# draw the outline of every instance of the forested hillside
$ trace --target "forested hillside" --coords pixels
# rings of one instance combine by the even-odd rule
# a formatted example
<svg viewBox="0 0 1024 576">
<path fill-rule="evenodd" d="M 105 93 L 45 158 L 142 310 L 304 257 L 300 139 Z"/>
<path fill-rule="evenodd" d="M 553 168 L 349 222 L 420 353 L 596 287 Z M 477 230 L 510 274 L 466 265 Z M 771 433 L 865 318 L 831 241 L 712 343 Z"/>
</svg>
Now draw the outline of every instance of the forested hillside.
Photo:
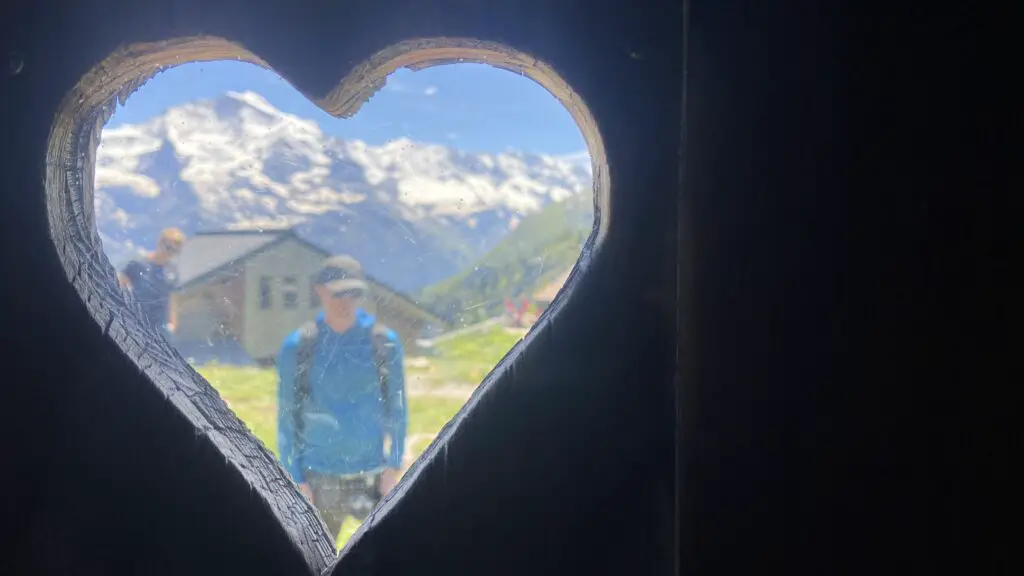
<svg viewBox="0 0 1024 576">
<path fill-rule="evenodd" d="M 528 296 L 570 268 L 577 260 L 593 226 L 592 197 L 588 194 L 581 194 L 561 202 L 548 205 L 541 211 L 526 218 L 491 250 L 465 271 L 426 288 L 420 294 L 420 302 L 453 321 L 454 325 L 468 325 L 502 313 L 505 297 Z"/>
</svg>

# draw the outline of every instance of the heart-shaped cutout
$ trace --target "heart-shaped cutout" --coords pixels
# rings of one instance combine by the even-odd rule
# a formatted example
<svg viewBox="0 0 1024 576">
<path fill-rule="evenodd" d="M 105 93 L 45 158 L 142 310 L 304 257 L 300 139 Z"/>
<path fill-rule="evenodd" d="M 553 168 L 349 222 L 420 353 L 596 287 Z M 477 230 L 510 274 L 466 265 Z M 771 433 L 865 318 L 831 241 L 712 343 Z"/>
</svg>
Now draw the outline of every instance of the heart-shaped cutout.
<svg viewBox="0 0 1024 576">
<path fill-rule="evenodd" d="M 255 341 L 278 342 L 304 316 L 316 305 L 310 279 L 323 256 L 339 250 L 314 248 L 332 239 L 321 231 L 356 226 L 381 212 L 388 199 L 394 204 L 388 221 L 415 228 L 422 243 L 434 240 L 425 232 L 453 222 L 478 232 L 475 251 L 466 260 L 486 264 L 463 270 L 437 266 L 440 282 L 428 288 L 421 271 L 398 275 L 410 267 L 408 262 L 436 252 L 432 247 L 389 270 L 379 270 L 391 283 L 367 277 L 375 292 L 387 296 L 377 303 L 397 309 L 379 314 L 404 327 L 410 317 L 431 318 L 448 330 L 458 323 L 472 325 L 441 338 L 442 362 L 466 361 L 467 349 L 486 341 L 486 350 L 468 351 L 488 357 L 475 359 L 473 370 L 459 374 L 470 386 L 432 386 L 421 382 L 421 391 L 431 389 L 425 396 L 456 398 L 442 407 L 422 405 L 433 420 L 408 440 L 410 455 L 419 452 L 462 403 L 464 394 L 476 384 L 519 336 L 488 317 L 505 309 L 512 322 L 523 323 L 521 302 L 493 302 L 494 291 L 505 287 L 495 279 L 495 267 L 508 266 L 509 253 L 540 249 L 535 232 L 565 216 L 567 203 L 551 202 L 552 210 L 522 210 L 502 213 L 479 209 L 466 203 L 453 209 L 442 202 L 400 202 L 402 191 L 418 190 L 409 181 L 434 190 L 450 190 L 479 178 L 479 173 L 462 174 L 462 179 L 430 181 L 414 168 L 427 164 L 438 149 L 430 149 L 397 177 L 386 170 L 397 162 L 386 159 L 412 147 L 403 141 L 396 146 L 341 146 L 327 138 L 317 126 L 288 116 L 254 93 L 239 92 L 205 106 L 173 109 L 148 132 L 139 126 L 124 127 L 97 149 L 99 130 L 113 109 L 110 97 L 120 81 L 127 81 L 117 94 L 121 102 L 155 71 L 156 64 L 176 53 L 195 60 L 243 53 L 239 47 L 217 39 L 198 39 L 137 48 L 115 55 L 102 68 L 106 76 L 85 78 L 68 100 L 55 128 L 53 144 L 80 141 L 84 169 L 80 179 L 47 178 L 52 203 L 60 193 L 76 211 L 78 228 L 54 231 L 58 247 L 75 237 L 79 246 L 97 246 L 97 223 L 106 247 L 130 248 L 129 241 L 145 244 L 168 222 L 151 221 L 149 226 L 134 226 L 138 236 L 122 235 L 111 225 L 120 222 L 146 223 L 147 216 L 166 216 L 183 197 L 165 193 L 184 181 L 199 210 L 180 210 L 168 223 L 188 229 L 192 240 L 184 242 L 182 257 L 189 256 L 183 281 L 192 291 L 179 292 L 183 304 L 194 304 L 212 293 L 235 306 L 235 315 L 211 314 L 211 308 L 193 307 L 182 315 L 175 332 L 197 334 L 204 321 L 219 320 L 218 331 L 227 328 L 236 341 L 250 344 L 244 355 L 259 360 L 266 358 L 267 346 Z M 224 419 L 225 406 L 209 394 L 204 384 L 161 339 L 146 350 L 125 350 L 134 359 L 162 360 L 146 371 L 180 409 L 211 436 L 226 455 L 257 486 L 282 473 L 267 460 L 270 454 L 238 425 L 222 431 L 204 424 Z M 543 65 L 502 47 L 467 41 L 441 40 L 432 45 L 420 42 L 385 50 L 360 67 L 319 105 L 341 116 L 356 109 L 355 101 L 381 87 L 380 79 L 399 66 L 456 58 L 473 59 L 523 71 L 520 61 L 529 63 L 532 77 L 564 91 L 568 89 Z M 307 230 L 297 234 L 293 232 L 194 235 L 197 225 L 188 219 L 198 213 L 217 214 L 220 207 L 254 207 L 257 219 L 275 211 L 274 194 L 290 202 L 288 217 L 311 211 L 309 203 L 321 202 L 311 210 L 323 212 L 327 222 L 306 218 Z M 257 423 L 256 414 L 273 401 L 274 372 L 256 369 L 209 367 L 201 369 L 269 447 L 275 444 L 271 426 Z M 113 276 L 108 266 L 97 265 L 87 252 L 73 255 L 63 251 L 66 263 L 75 263 L 68 272 L 95 315 L 116 339 L 136 330 L 117 326 L 117 317 L 104 311 L 126 306 L 122 292 L 95 290 L 99 278 L 83 276 L 83 272 Z M 305 551 L 312 566 L 322 566 L 331 555 L 321 530 L 310 532 L 309 506 L 295 500 L 283 505 L 276 497 L 269 499 L 279 517 Z M 548 303 L 566 280 L 586 234 L 578 223 L 559 239 L 560 265 L 544 276 L 544 262 L 531 268 L 523 285 L 545 283 L 535 295 Z M 593 122 L 577 97 L 567 91 L 576 120 L 581 125 L 595 159 L 597 189 L 608 182 L 603 153 Z M 523 156 L 477 156 L 470 158 L 493 176 L 495 164 L 515 164 L 521 171 L 505 181 L 518 182 L 519 203 L 543 203 L 525 193 L 538 185 L 524 186 Z M 548 183 L 547 190 L 563 191 L 569 198 L 586 200 L 574 208 L 576 216 L 591 224 L 594 215 L 584 190 L 590 185 L 577 180 L 558 187 Z M 415 402 L 412 383 L 417 375 L 421 381 L 433 380 L 430 369 L 437 370 L 437 358 L 410 362 L 407 358 L 402 369 L 409 374 L 409 406 Z M 580 169 L 567 159 L 539 158 L 533 169 L 551 179 L 551 172 L 580 176 Z M 364 177 L 361 187 L 338 179 L 360 167 Z M 520 227 L 518 237 L 494 238 L 504 216 L 506 229 Z M 424 302 L 399 296 L 404 291 L 392 285 L 408 282 Z M 137 203 L 133 214 L 115 197 L 118 190 L 125 194 L 119 199 L 148 198 Z M 396 339 L 407 346 L 416 340 L 414 331 L 400 329 Z M 331 223 L 332 207 L 352 211 L 348 218 Z M 96 158 L 95 189 L 90 186 L 89 159 Z M 102 113 L 88 122 L 82 120 L 85 111 L 98 108 Z M 385 251 L 384 261 L 402 253 L 398 244 Z M 287 174 L 287 188 L 266 173 Z M 81 210 L 94 197 L 98 216 L 94 218 L 91 210 Z M 283 270 L 301 260 L 309 270 Z M 464 246 L 475 244 L 467 234 L 456 241 Z M 166 163 L 173 163 L 178 175 L 167 176 Z M 296 505 L 307 513 L 300 517 L 289 516 Z M 236 185 L 243 176 L 256 191 Z M 468 309 L 485 313 L 456 315 L 451 312 Z M 392 234 L 370 231 L 363 236 L 386 237 Z M 472 296 L 483 301 L 483 305 L 465 304 Z M 227 202 L 216 192 L 233 192 Z M 234 270 L 225 283 L 224 266 Z M 392 187 L 380 185 L 389 178 L 397 181 Z M 263 269 L 252 267 L 260 265 L 254 254 L 263 256 Z M 410 208 L 427 204 L 431 209 L 415 211 Z M 333 242 L 351 245 L 351 237 Z M 146 316 L 143 308 L 135 308 L 136 316 Z M 229 278 L 253 280 L 233 284 Z M 479 223 L 486 216 L 490 231 Z M 274 312 L 275 293 L 281 310 Z M 247 53 L 244 59 L 263 64 Z M 127 300 L 138 305 L 137 294 Z M 263 317 L 264 330 L 255 329 Z M 253 211 L 244 214 L 252 222 Z"/>
</svg>

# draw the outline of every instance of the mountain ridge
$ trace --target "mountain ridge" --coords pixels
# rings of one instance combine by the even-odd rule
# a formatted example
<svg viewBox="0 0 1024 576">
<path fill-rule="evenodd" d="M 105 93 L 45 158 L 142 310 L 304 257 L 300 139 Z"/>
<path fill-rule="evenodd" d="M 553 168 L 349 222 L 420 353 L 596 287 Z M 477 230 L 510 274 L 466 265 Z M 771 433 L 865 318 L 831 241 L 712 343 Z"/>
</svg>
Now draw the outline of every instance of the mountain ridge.
<svg viewBox="0 0 1024 576">
<path fill-rule="evenodd" d="M 97 153 L 95 206 L 99 231 L 105 251 L 115 265 L 152 246 L 161 228 L 175 226 L 190 234 L 200 231 L 293 227 L 300 236 L 332 251 L 349 253 L 363 261 L 368 273 L 410 294 L 455 274 L 493 248 L 525 218 L 551 204 L 582 195 L 591 189 L 589 156 L 580 153 L 560 156 L 515 152 L 497 154 L 468 152 L 441 145 L 397 139 L 376 147 L 356 139 L 345 140 L 326 135 L 315 122 L 279 111 L 253 91 L 178 105 L 145 122 L 104 129 Z"/>
</svg>

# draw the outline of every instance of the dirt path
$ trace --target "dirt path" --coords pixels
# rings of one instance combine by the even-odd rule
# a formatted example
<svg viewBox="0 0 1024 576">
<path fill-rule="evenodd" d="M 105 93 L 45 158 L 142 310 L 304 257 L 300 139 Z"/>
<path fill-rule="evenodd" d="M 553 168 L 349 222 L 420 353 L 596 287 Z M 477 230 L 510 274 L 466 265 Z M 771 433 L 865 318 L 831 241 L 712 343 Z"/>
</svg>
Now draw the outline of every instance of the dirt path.
<svg viewBox="0 0 1024 576">
<path fill-rule="evenodd" d="M 433 343 L 443 342 L 458 336 L 484 330 L 492 326 L 496 325 L 500 322 L 500 318 L 491 318 L 478 323 L 462 328 L 453 331 L 447 332 L 432 339 Z"/>
<path fill-rule="evenodd" d="M 454 383 L 448 383 L 440 385 L 428 385 L 420 381 L 412 380 L 407 383 L 407 393 L 410 397 L 425 396 L 429 396 L 449 398 L 460 398 L 467 401 L 476 387 L 470 384 Z"/>
<path fill-rule="evenodd" d="M 417 385 L 410 383 L 407 388 L 410 398 L 427 396 L 434 397 L 454 398 L 466 402 L 476 387 L 472 385 L 458 384 L 446 384 L 438 386 L 428 386 L 421 384 Z M 406 472 L 413 462 L 420 454 L 414 452 L 415 445 L 425 440 L 429 443 L 436 435 L 436 433 L 418 433 L 407 436 L 405 440 L 405 456 L 402 466 L 402 475 Z"/>
<path fill-rule="evenodd" d="M 429 444 L 437 434 L 421 433 L 419 434 L 414 434 L 406 438 L 405 445 L 405 455 L 402 463 L 401 474 L 404 475 L 415 461 L 426 449 Z M 412 450 L 418 442 L 426 440 L 423 451 L 416 453 Z"/>
</svg>

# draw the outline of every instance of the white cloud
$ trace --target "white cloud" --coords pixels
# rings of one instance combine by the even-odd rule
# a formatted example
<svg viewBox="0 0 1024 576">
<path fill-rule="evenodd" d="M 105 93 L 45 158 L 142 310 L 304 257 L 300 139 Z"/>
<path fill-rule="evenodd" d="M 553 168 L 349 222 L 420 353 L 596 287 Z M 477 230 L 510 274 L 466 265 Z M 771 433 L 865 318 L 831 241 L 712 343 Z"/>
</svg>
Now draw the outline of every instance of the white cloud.
<svg viewBox="0 0 1024 576">
<path fill-rule="evenodd" d="M 458 139 L 459 134 L 452 132 L 446 134 L 446 138 L 453 140 Z"/>
<path fill-rule="evenodd" d="M 435 86 L 429 86 L 424 90 L 423 94 L 428 97 L 437 94 L 438 90 L 439 89 Z"/>
</svg>

